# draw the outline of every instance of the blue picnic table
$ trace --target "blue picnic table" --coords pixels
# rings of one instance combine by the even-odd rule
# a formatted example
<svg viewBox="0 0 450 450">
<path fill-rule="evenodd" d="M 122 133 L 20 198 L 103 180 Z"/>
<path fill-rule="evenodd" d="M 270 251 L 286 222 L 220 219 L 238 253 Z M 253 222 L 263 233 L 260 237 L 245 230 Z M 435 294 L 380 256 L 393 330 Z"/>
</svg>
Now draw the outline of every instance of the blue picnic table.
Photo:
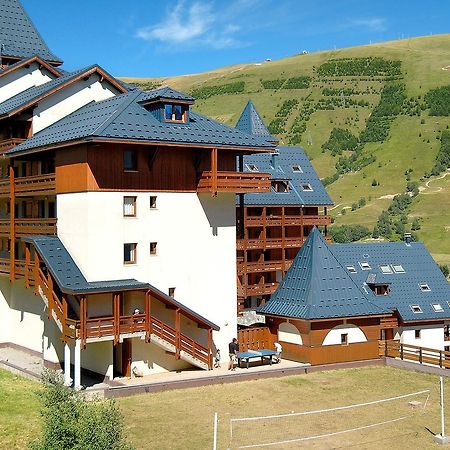
<svg viewBox="0 0 450 450">
<path fill-rule="evenodd" d="M 242 366 L 241 365 L 242 360 L 246 361 L 246 366 L 248 370 L 249 367 L 249 360 L 256 358 L 261 358 L 261 364 L 264 364 L 264 358 L 269 359 L 270 366 L 272 365 L 273 357 L 277 355 L 276 351 L 264 349 L 258 350 L 248 350 L 244 352 L 237 352 L 238 367 Z"/>
</svg>

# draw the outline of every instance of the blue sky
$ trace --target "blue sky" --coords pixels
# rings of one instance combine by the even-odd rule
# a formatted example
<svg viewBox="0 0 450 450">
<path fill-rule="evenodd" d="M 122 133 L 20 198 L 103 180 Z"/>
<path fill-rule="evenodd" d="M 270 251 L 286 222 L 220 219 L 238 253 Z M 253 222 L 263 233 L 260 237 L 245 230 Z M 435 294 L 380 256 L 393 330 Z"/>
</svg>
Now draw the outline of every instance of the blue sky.
<svg viewBox="0 0 450 450">
<path fill-rule="evenodd" d="M 67 1 L 45 0 L 21 0 L 24 6 L 52 50 L 65 61 L 65 67 L 70 70 L 97 62 L 115 76 L 129 76 L 150 77 L 176 75 L 199 72 L 242 62 L 260 61 L 269 58 L 276 59 L 292 55 L 303 50 L 312 51 L 352 46 L 394 39 L 449 32 L 450 2 L 446 0 L 430 0 L 426 2 L 417 0 L 309 0 L 174 0 L 87 0 Z"/>
</svg>

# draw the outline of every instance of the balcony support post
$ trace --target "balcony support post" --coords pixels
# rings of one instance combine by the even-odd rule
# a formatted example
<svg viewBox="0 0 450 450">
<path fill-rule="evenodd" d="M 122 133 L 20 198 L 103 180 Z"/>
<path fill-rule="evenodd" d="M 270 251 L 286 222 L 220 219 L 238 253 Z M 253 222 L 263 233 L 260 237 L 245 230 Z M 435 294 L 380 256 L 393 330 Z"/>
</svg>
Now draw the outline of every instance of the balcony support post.
<svg viewBox="0 0 450 450">
<path fill-rule="evenodd" d="M 176 333 L 175 340 L 175 347 L 176 347 L 175 351 L 175 355 L 176 359 L 180 359 L 180 342 L 181 344 L 180 335 L 181 324 L 180 321 L 180 310 L 178 307 L 175 311 L 175 329 Z"/>
<path fill-rule="evenodd" d="M 66 342 L 64 346 L 64 385 L 69 387 L 72 383 L 70 370 L 71 366 L 71 352 L 69 344 Z"/>
<path fill-rule="evenodd" d="M 47 280 L 47 292 L 46 292 L 48 304 L 48 320 L 51 320 L 54 307 L 53 294 L 53 281 L 50 273 L 48 273 Z"/>
<path fill-rule="evenodd" d="M 75 340 L 74 365 L 74 389 L 76 390 L 80 390 L 81 388 L 81 351 L 82 343 L 80 339 Z"/>
<path fill-rule="evenodd" d="M 115 345 L 119 342 L 120 328 L 120 295 L 116 293 L 112 294 L 113 301 L 113 305 L 114 325 L 114 345 Z"/>
<path fill-rule="evenodd" d="M 30 250 L 28 244 L 24 243 L 25 253 L 25 287 L 28 289 L 30 286 L 29 274 L 30 258 Z"/>
<path fill-rule="evenodd" d="M 145 338 L 146 342 L 150 342 L 151 340 L 152 327 L 151 324 L 151 304 L 150 291 L 146 291 L 145 294 Z"/>
<path fill-rule="evenodd" d="M 80 341 L 83 348 L 85 347 L 86 341 L 86 335 L 87 331 L 86 327 L 87 317 L 87 300 L 86 296 L 82 296 L 80 300 Z"/>
<path fill-rule="evenodd" d="M 40 281 L 39 276 L 39 257 L 36 251 L 34 253 L 34 294 L 38 296 L 39 290 Z"/>
<path fill-rule="evenodd" d="M 217 148 L 213 148 L 212 150 L 211 148 L 211 166 L 212 186 L 211 190 L 213 198 L 217 196 L 218 189 L 217 184 L 218 186 L 218 174 L 217 159 L 218 161 L 217 154 Z"/>
<path fill-rule="evenodd" d="M 212 370 L 213 366 L 213 355 L 212 350 L 213 352 L 212 345 L 212 329 L 210 328 L 208 328 L 208 369 L 211 370 Z"/>
<path fill-rule="evenodd" d="M 14 222 L 15 220 L 15 184 L 14 167 L 11 165 L 9 169 L 10 187 L 10 249 L 10 282 L 13 282 L 15 279 L 15 226 Z"/>
</svg>

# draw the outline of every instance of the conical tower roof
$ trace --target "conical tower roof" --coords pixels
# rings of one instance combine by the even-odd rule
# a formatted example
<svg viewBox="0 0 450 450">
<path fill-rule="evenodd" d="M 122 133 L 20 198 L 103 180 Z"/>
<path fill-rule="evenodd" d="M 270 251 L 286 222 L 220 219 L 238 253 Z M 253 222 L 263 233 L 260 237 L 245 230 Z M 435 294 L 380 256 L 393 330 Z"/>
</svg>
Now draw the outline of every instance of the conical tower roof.
<svg viewBox="0 0 450 450">
<path fill-rule="evenodd" d="M 21 4 L 19 0 L 0 0 L 0 55 L 6 57 L 21 59 L 28 58 L 36 55 L 48 62 L 58 65 L 63 62 L 55 55 L 51 51 L 40 34 Z"/>
<path fill-rule="evenodd" d="M 267 141 L 277 143 L 278 139 L 272 135 L 271 135 L 260 116 L 251 100 L 249 100 L 246 105 L 235 127 L 237 129 L 245 133 L 261 137 L 267 140 Z"/>
<path fill-rule="evenodd" d="M 325 241 L 318 229 L 314 228 L 295 258 L 292 265 L 277 289 L 268 302 L 260 308 L 260 313 L 294 318 L 313 319 L 362 316 L 386 314 L 391 313 L 388 309 L 371 301 L 368 294 L 354 282 L 345 269 L 338 261 Z"/>
</svg>

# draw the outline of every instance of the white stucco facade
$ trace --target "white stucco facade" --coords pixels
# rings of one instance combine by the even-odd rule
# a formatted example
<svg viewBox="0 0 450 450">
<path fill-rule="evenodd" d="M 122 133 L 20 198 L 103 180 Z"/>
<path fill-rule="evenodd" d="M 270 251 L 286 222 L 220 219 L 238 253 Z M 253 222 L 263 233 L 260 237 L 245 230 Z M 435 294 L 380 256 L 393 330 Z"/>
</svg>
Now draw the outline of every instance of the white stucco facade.
<svg viewBox="0 0 450 450">
<path fill-rule="evenodd" d="M 0 103 L 15 96 L 16 95 L 32 87 L 41 85 L 57 77 L 42 66 L 41 69 L 38 64 L 35 62 L 26 67 L 22 67 L 0 77 Z"/>
<path fill-rule="evenodd" d="M 57 198 L 58 222 L 58 235 L 88 280 L 94 281 L 131 278 L 150 283 L 165 293 L 175 287 L 175 298 L 189 308 L 220 326 L 221 330 L 213 333 L 214 346 L 219 348 L 223 357 L 228 354 L 228 344 L 236 334 L 236 261 L 235 194 L 220 194 L 216 197 L 207 194 L 181 193 L 85 192 L 87 193 L 58 194 Z M 123 196 L 136 196 L 136 217 L 123 217 Z M 124 243 L 136 243 L 137 260 L 135 264 L 124 264 Z M 157 255 L 150 254 L 150 242 L 157 242 Z M 156 208 L 150 208 L 150 196 L 157 196 Z M 160 366 L 155 360 L 150 366 Z M 188 324 L 182 325 L 186 331 Z M 139 357 L 143 361 L 147 359 Z"/>
<path fill-rule="evenodd" d="M 278 332 L 278 340 L 284 342 L 292 343 L 294 344 L 303 345 L 302 338 L 298 329 L 294 325 L 287 322 L 284 322 L 279 325 Z"/>
<path fill-rule="evenodd" d="M 326 336 L 323 342 L 322 346 L 329 345 L 337 345 L 342 343 L 342 335 L 347 334 L 347 342 L 348 344 L 360 342 L 366 342 L 367 338 L 361 329 L 355 325 L 347 324 L 342 324 L 344 325 L 339 325 L 330 330 Z"/>
<path fill-rule="evenodd" d="M 444 341 L 444 324 L 432 325 L 427 325 L 423 324 L 423 325 L 411 327 L 404 327 L 397 329 L 394 338 L 401 341 L 401 343 L 439 350 L 444 350 L 444 347 L 449 344 Z"/>
<path fill-rule="evenodd" d="M 36 133 L 47 127 L 89 103 L 93 101 L 102 101 L 115 95 L 119 92 L 106 81 L 100 81 L 100 76 L 97 74 L 92 74 L 87 80 L 82 79 L 44 99 L 33 111 L 33 133 Z"/>
</svg>

